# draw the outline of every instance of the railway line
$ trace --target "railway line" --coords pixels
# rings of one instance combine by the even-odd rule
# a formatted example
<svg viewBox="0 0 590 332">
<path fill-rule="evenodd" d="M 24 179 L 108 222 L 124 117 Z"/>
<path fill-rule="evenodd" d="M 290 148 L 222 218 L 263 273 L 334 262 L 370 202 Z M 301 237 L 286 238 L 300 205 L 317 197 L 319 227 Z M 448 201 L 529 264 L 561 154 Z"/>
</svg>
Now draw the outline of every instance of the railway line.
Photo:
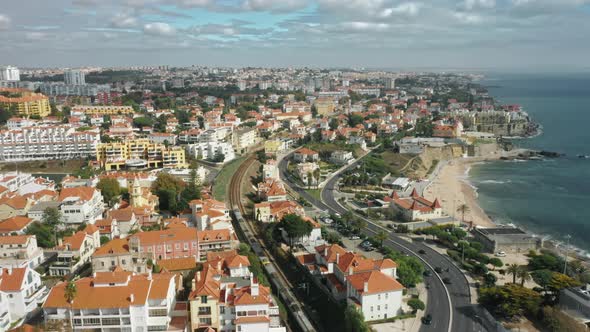
<svg viewBox="0 0 590 332">
<path fill-rule="evenodd" d="M 242 199 L 241 190 L 241 183 L 248 170 L 256 160 L 254 155 L 250 155 L 239 167 L 232 177 L 229 184 L 229 193 L 228 198 L 232 211 L 234 226 L 238 235 L 244 243 L 248 243 L 256 255 L 263 262 L 263 266 L 275 291 L 283 302 L 288 308 L 294 322 L 285 322 L 289 331 L 313 332 L 317 331 L 305 312 L 306 307 L 302 304 L 292 292 L 293 286 L 286 277 L 265 246 L 254 225 L 244 217 L 246 212 Z"/>
</svg>

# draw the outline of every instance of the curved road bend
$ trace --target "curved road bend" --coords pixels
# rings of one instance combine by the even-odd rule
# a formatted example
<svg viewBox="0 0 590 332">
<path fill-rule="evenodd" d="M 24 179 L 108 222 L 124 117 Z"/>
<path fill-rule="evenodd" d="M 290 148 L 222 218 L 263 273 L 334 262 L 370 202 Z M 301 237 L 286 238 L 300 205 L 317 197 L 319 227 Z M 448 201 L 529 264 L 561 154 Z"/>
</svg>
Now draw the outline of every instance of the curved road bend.
<svg viewBox="0 0 590 332">
<path fill-rule="evenodd" d="M 448 258 L 420 242 L 408 242 L 392 232 L 388 232 L 390 237 L 384 243 L 394 249 L 418 257 L 427 263 L 424 268 L 431 270 L 433 276 L 424 278 L 429 285 L 428 294 L 428 302 L 426 314 L 431 314 L 433 318 L 431 325 L 422 325 L 419 331 L 484 331 L 484 329 L 473 321 L 473 311 L 471 303 L 469 284 L 463 274 Z M 321 201 L 316 199 L 298 186 L 290 181 L 287 172 L 289 154 L 279 162 L 279 170 L 281 178 L 295 191 L 313 205 L 322 210 L 342 214 L 347 211 L 334 199 L 334 191 L 341 174 L 332 177 L 327 183 L 321 192 Z M 383 229 L 366 219 L 368 227 L 363 231 L 367 235 L 371 236 Z M 445 286 L 433 270 L 434 267 L 442 267 L 441 278 L 448 277 L 452 283 Z M 425 251 L 424 256 L 417 253 L 421 249 Z M 349 165 L 350 168 L 358 163 L 360 159 Z M 447 290 L 450 297 L 450 302 L 447 294 Z"/>
</svg>

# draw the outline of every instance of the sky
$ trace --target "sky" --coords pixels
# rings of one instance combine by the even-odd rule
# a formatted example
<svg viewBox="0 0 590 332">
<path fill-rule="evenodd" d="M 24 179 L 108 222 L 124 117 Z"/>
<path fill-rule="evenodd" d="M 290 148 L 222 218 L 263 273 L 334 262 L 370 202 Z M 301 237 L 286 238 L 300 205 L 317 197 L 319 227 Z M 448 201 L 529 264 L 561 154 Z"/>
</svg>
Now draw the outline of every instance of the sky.
<svg viewBox="0 0 590 332">
<path fill-rule="evenodd" d="M 23 67 L 56 67 L 144 65 L 269 66 L 355 67 L 405 69 L 416 68 L 465 69 L 530 69 L 576 70 L 590 68 L 590 0 L 302 0 L 0 0 L 0 65 L 15 65 Z"/>
</svg>

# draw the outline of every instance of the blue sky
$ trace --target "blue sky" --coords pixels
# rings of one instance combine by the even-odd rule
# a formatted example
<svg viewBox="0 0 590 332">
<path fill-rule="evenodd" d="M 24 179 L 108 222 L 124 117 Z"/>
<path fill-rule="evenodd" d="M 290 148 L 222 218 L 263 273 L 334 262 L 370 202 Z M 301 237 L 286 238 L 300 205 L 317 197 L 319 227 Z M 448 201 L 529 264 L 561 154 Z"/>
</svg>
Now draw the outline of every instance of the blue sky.
<svg viewBox="0 0 590 332">
<path fill-rule="evenodd" d="M 541 68 L 573 70 L 590 67 L 587 63 L 590 53 L 590 0 L 280 0 L 18 0 L 0 0 L 0 63 L 22 66 L 110 66 L 166 64 L 172 65 L 271 66 L 351 66 L 396 68 L 505 69 L 536 69 Z"/>
</svg>

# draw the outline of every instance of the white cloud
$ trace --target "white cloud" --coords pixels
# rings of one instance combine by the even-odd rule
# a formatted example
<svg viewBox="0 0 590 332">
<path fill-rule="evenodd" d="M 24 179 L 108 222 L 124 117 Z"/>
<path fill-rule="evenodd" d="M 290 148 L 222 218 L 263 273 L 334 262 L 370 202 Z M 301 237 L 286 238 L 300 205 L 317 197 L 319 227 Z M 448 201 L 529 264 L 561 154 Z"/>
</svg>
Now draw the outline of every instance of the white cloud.
<svg viewBox="0 0 590 332">
<path fill-rule="evenodd" d="M 384 9 L 380 15 L 382 17 L 389 17 L 393 15 L 397 15 L 416 16 L 421 8 L 422 4 L 414 2 L 406 2 L 394 7 Z"/>
<path fill-rule="evenodd" d="M 496 5 L 496 1 L 494 0 L 465 0 L 464 5 L 465 9 L 467 10 L 471 10 L 479 8 L 490 9 L 495 7 Z M 529 0 L 523 0 L 526 1 L 531 1 Z"/>
<path fill-rule="evenodd" d="M 305 8 L 308 4 L 308 0 L 244 0 L 241 6 L 242 9 L 252 11 L 262 11 L 279 12 L 283 12 L 292 11 Z"/>
<path fill-rule="evenodd" d="M 117 14 L 111 21 L 112 26 L 118 28 L 132 28 L 137 26 L 138 22 L 137 18 L 123 14 Z"/>
<path fill-rule="evenodd" d="M 150 35 L 165 36 L 171 36 L 176 34 L 176 29 L 170 25 L 166 23 L 160 22 L 156 22 L 152 23 L 149 23 L 144 25 L 144 29 L 143 29 L 145 33 Z"/>
<path fill-rule="evenodd" d="M 348 32 L 380 32 L 385 31 L 389 29 L 390 25 L 386 23 L 367 22 L 361 21 L 355 21 L 351 22 L 345 22 L 332 26 L 328 26 L 327 30 L 331 31 Z"/>
<path fill-rule="evenodd" d="M 9 27 L 11 23 L 11 19 L 7 16 L 6 15 L 0 14 L 0 30 L 7 30 Z"/>
<path fill-rule="evenodd" d="M 46 40 L 49 36 L 47 33 L 41 32 L 29 32 L 25 34 L 25 36 L 27 40 L 36 41 Z"/>
<path fill-rule="evenodd" d="M 483 22 L 484 20 L 482 16 L 475 14 L 459 12 L 455 12 L 457 13 L 454 13 L 454 18 L 455 16 L 456 20 L 463 24 L 479 24 Z"/>
</svg>

